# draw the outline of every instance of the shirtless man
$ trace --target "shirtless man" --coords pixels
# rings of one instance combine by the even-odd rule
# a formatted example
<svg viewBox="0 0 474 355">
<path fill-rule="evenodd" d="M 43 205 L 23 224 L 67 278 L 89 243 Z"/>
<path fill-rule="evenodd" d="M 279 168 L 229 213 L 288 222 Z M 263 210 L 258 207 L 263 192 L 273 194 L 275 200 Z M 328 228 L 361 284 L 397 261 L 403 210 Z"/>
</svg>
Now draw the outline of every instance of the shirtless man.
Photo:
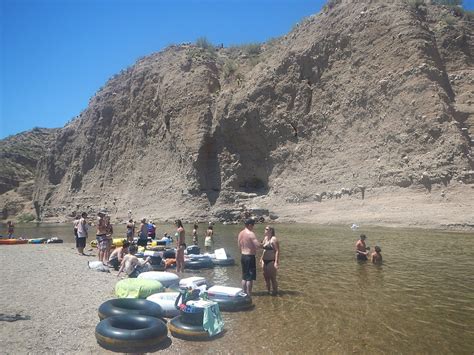
<svg viewBox="0 0 474 355">
<path fill-rule="evenodd" d="M 114 268 L 115 270 L 119 270 L 119 268 L 125 256 L 129 251 L 130 244 L 129 242 L 125 242 L 122 247 L 117 247 L 111 254 L 109 260 L 109 266 Z"/>
<path fill-rule="evenodd" d="M 107 226 L 105 218 L 105 211 L 101 210 L 98 214 L 97 229 L 96 235 L 98 251 L 98 255 L 99 261 L 102 261 L 104 265 L 107 265 L 108 261 L 105 257 L 107 253 L 106 254 L 106 250 L 108 246 L 107 233 Z"/>
<path fill-rule="evenodd" d="M 367 247 L 365 242 L 366 236 L 365 234 L 361 234 L 359 240 L 357 241 L 355 246 L 356 250 L 356 257 L 357 261 L 367 261 L 368 259 L 368 251 L 366 250 L 370 249 Z"/>
<path fill-rule="evenodd" d="M 144 262 L 142 259 L 138 259 L 134 254 L 138 251 L 136 246 L 133 245 L 129 247 L 129 254 L 125 255 L 122 260 L 121 265 L 117 276 L 118 278 L 123 271 L 127 273 L 130 278 L 136 278 L 140 273 L 142 267 L 147 263 L 149 263 L 150 259 L 149 256 Z"/>
<path fill-rule="evenodd" d="M 245 228 L 239 233 L 238 238 L 238 245 L 241 252 L 242 278 L 242 290 L 250 296 L 252 291 L 253 283 L 256 279 L 256 256 L 257 248 L 261 247 L 260 243 L 257 239 L 253 231 L 255 222 L 253 219 L 250 218 L 245 220 Z"/>
</svg>

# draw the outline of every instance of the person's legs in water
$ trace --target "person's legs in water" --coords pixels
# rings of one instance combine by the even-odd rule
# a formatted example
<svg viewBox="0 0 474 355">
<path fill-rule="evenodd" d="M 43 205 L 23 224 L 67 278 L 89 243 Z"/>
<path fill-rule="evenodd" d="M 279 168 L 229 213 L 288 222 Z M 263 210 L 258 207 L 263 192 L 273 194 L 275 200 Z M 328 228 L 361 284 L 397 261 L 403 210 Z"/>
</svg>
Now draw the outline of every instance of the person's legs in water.
<svg viewBox="0 0 474 355">
<path fill-rule="evenodd" d="M 271 289 L 271 273 L 269 269 L 269 263 L 273 262 L 271 261 L 264 260 L 263 263 L 263 274 L 266 286 L 268 293 L 270 293 Z"/>
</svg>

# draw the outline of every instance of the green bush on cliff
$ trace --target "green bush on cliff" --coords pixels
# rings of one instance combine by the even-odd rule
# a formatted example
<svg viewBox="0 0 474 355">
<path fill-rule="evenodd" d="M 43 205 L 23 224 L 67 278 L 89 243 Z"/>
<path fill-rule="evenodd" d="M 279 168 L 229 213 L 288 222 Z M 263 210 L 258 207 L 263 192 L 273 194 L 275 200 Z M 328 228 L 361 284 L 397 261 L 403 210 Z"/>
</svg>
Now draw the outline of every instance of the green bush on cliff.
<svg viewBox="0 0 474 355">
<path fill-rule="evenodd" d="M 24 213 L 26 214 L 23 214 L 18 217 L 18 221 L 21 223 L 26 223 L 31 222 L 35 220 L 35 216 L 33 214 L 29 213 Z"/>
</svg>

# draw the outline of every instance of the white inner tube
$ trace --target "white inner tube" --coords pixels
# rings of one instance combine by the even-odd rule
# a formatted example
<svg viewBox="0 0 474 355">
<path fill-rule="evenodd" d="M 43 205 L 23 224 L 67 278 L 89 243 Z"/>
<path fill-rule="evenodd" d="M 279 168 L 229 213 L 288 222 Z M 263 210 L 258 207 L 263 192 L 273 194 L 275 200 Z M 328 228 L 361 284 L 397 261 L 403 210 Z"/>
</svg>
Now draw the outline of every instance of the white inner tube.
<svg viewBox="0 0 474 355">
<path fill-rule="evenodd" d="M 178 286 L 180 280 L 179 276 L 173 273 L 161 271 L 149 271 L 147 272 L 139 273 L 138 278 L 143 279 L 149 279 L 158 281 L 165 287 L 169 287 L 174 285 Z"/>
<path fill-rule="evenodd" d="M 179 315 L 179 310 L 175 308 L 175 299 L 179 296 L 180 292 L 163 292 L 161 293 L 157 293 L 147 297 L 147 301 L 148 300 L 157 304 L 161 306 L 165 317 L 170 318 L 174 317 Z"/>
</svg>

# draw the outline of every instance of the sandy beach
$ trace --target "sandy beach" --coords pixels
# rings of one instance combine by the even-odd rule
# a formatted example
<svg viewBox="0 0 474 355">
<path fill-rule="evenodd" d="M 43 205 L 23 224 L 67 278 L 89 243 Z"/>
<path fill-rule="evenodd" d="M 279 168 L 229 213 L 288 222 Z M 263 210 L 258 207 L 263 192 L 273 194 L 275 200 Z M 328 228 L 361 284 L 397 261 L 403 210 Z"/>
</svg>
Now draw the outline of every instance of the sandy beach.
<svg viewBox="0 0 474 355">
<path fill-rule="evenodd" d="M 114 288 L 118 280 L 116 270 L 109 273 L 95 271 L 88 268 L 87 263 L 98 259 L 95 255 L 87 256 L 78 255 L 73 244 L 56 244 L 0 246 L 0 259 L 3 269 L 0 290 L 0 354 L 72 354 L 114 354 L 98 346 L 95 337 L 95 328 L 99 320 L 97 313 L 98 307 L 105 301 L 115 297 Z M 168 333 L 169 339 L 164 342 L 160 352 L 176 354 L 185 351 L 207 352 L 209 342 L 194 343 L 174 338 Z M 15 317 L 20 319 L 14 321 L 6 321 Z M 95 254 L 95 250 L 85 252 Z M 226 341 L 221 339 L 216 342 Z"/>
<path fill-rule="evenodd" d="M 104 301 L 113 297 L 114 288 L 117 278 L 109 273 L 94 272 L 87 267 L 87 260 L 96 260 L 96 258 L 78 255 L 72 244 L 56 245 L 33 245 L 3 246 L 0 250 L 0 258 L 3 269 L 2 282 L 0 288 L 0 313 L 11 316 L 18 315 L 28 319 L 9 322 L 1 321 L 0 347 L 3 353 L 11 354 L 26 353 L 96 353 L 102 351 L 95 341 L 94 328 L 98 321 L 97 308 Z"/>
</svg>

